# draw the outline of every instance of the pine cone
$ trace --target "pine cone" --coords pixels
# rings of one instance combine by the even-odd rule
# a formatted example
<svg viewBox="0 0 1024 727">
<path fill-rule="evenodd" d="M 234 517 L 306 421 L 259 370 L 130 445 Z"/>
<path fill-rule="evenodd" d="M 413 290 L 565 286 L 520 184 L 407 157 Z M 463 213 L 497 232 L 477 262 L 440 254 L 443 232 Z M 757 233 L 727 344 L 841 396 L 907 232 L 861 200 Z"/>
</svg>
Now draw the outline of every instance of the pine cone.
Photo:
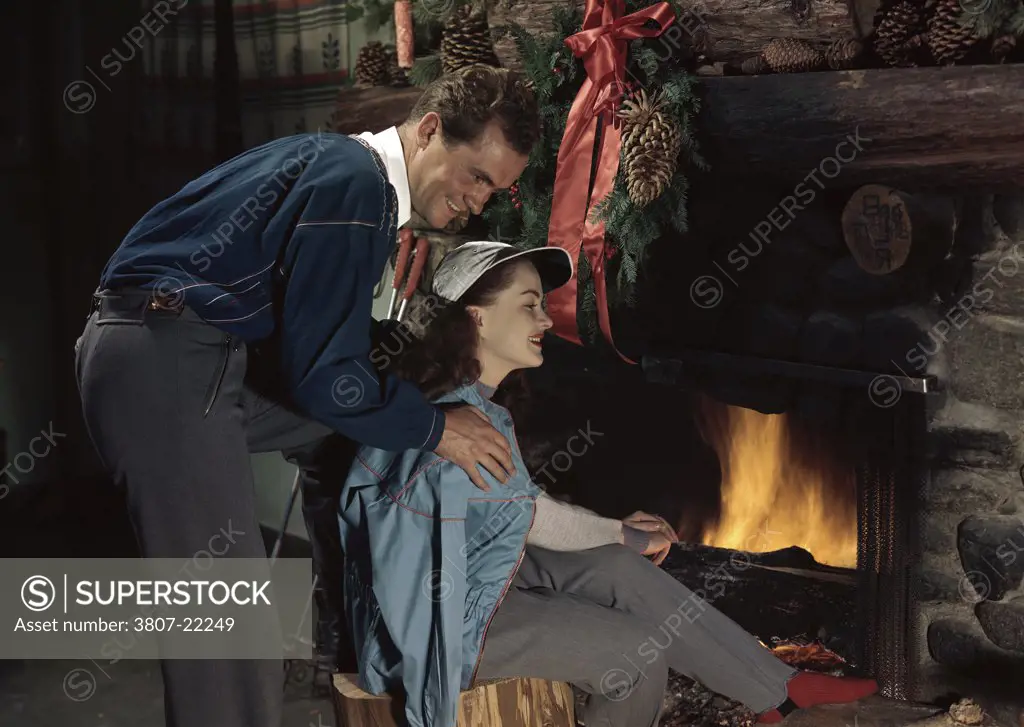
<svg viewBox="0 0 1024 727">
<path fill-rule="evenodd" d="M 923 42 L 925 27 L 925 14 L 919 3 L 912 0 L 895 0 L 897 2 L 881 7 L 872 40 L 874 52 L 889 66 L 898 67 L 912 67 L 918 65 L 918 51 Z"/>
<path fill-rule="evenodd" d="M 388 53 L 383 44 L 377 41 L 372 41 L 363 46 L 358 53 L 355 65 L 355 71 L 356 85 L 363 87 L 385 85 L 388 80 Z"/>
<path fill-rule="evenodd" d="M 828 67 L 834 70 L 841 70 L 853 68 L 856 64 L 863 51 L 863 45 L 859 40 L 852 38 L 835 40 L 828 48 L 825 53 L 825 57 Z"/>
<path fill-rule="evenodd" d="M 633 203 L 642 208 L 657 199 L 667 188 L 676 169 L 678 157 L 682 146 L 682 132 L 677 122 L 664 110 L 660 91 L 650 98 L 642 88 L 634 98 L 625 100 L 618 115 L 624 120 L 622 139 L 622 165 L 625 176 L 628 195 Z"/>
<path fill-rule="evenodd" d="M 1009 54 L 1013 52 L 1016 47 L 1017 40 L 1015 35 L 1011 34 L 997 36 L 992 40 L 991 52 L 993 59 L 1002 64 Z"/>
<path fill-rule="evenodd" d="M 972 23 L 965 26 L 959 20 L 965 14 L 960 0 L 937 0 L 927 24 L 926 41 L 931 54 L 937 63 L 945 65 L 952 64 L 962 59 L 981 40 Z"/>
<path fill-rule="evenodd" d="M 742 62 L 740 67 L 742 72 L 749 75 L 759 75 L 772 72 L 762 54 L 747 58 Z"/>
<path fill-rule="evenodd" d="M 474 11 L 469 5 L 464 5 L 454 12 L 443 30 L 440 48 L 443 73 L 450 73 L 468 65 L 481 64 L 493 66 L 501 66 L 494 51 L 489 27 L 484 13 Z"/>
<path fill-rule="evenodd" d="M 772 40 L 764 49 L 763 56 L 767 64 L 773 71 L 781 73 L 812 71 L 823 66 L 825 62 L 824 55 L 808 43 L 799 39 L 784 38 Z"/>
</svg>

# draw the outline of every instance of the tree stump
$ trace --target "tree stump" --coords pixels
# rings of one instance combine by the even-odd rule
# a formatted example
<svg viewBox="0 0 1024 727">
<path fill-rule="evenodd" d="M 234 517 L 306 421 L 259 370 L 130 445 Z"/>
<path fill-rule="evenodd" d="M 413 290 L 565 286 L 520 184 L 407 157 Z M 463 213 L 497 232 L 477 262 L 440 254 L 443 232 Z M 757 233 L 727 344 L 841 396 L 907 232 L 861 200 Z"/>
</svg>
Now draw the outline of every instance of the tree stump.
<svg viewBox="0 0 1024 727">
<path fill-rule="evenodd" d="M 902 267 L 910 255 L 912 242 L 926 248 L 948 250 L 952 244 L 956 226 L 956 213 L 951 205 L 940 200 L 918 195 L 912 195 L 886 186 L 870 184 L 860 188 L 851 196 L 842 213 L 842 228 L 847 245 L 859 266 L 867 272 L 878 275 L 885 275 Z"/>
<path fill-rule="evenodd" d="M 461 694 L 457 727 L 575 727 L 574 700 L 571 688 L 566 682 L 555 682 L 534 678 L 511 678 L 485 682 Z M 405 721 L 394 717 L 394 710 L 402 708 L 388 695 L 371 695 L 357 686 L 358 676 L 353 674 L 336 674 L 333 678 L 333 695 L 338 727 L 395 727 Z"/>
</svg>

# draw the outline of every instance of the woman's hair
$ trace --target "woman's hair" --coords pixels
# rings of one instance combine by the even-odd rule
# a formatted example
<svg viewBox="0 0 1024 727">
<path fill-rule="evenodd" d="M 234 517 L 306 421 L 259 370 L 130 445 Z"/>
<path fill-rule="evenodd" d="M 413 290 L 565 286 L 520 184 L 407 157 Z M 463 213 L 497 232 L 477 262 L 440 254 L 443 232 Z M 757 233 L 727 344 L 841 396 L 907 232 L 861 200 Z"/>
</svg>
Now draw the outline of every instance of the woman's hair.
<svg viewBox="0 0 1024 727">
<path fill-rule="evenodd" d="M 512 284 L 518 262 L 493 267 L 485 273 L 455 302 L 438 301 L 431 313 L 432 317 L 421 338 L 412 342 L 394 361 L 394 373 L 417 386 L 429 400 L 433 400 L 479 378 L 482 368 L 476 357 L 478 342 L 478 326 L 467 307 L 472 306 L 486 306 L 494 302 L 498 295 Z M 514 418 L 524 416 L 527 393 L 524 371 L 514 371 L 505 378 L 492 398 L 494 402 L 510 410 Z M 519 251 L 511 250 L 500 254 L 496 260 L 504 259 Z"/>
</svg>

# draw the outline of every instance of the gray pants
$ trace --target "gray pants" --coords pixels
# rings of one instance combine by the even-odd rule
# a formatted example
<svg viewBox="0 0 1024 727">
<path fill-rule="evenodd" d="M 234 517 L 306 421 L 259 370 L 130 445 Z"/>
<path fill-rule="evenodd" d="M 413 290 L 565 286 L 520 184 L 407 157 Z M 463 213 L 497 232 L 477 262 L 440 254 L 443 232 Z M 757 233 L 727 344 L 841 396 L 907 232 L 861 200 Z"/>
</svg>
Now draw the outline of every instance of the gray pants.
<svg viewBox="0 0 1024 727">
<path fill-rule="evenodd" d="M 224 532 L 232 534 L 225 557 L 264 558 L 267 554 L 255 508 L 250 452 L 281 451 L 295 464 L 317 461 L 317 453 L 335 438 L 326 426 L 306 419 L 256 391 L 246 375 L 251 363 L 247 346 L 206 323 L 186 307 L 181 313 L 147 310 L 145 294 L 107 297 L 101 310 L 92 313 L 77 346 L 76 369 L 86 425 L 101 460 L 117 485 L 125 489 L 130 517 L 144 558 L 191 558 Z M 170 727 L 281 727 L 283 664 L 280 660 L 168 660 L 163 662 L 166 724 Z M 337 505 L 328 497 L 317 503 L 313 497 L 310 513 L 337 528 Z M 345 472 L 318 472 L 314 466 L 305 468 L 306 485 L 320 478 L 339 487 Z M 304 502 L 315 488 L 303 488 Z M 265 638 L 280 640 L 281 634 L 268 633 Z"/>
<path fill-rule="evenodd" d="M 646 727 L 658 723 L 670 668 L 697 681 L 712 691 L 740 702 L 756 713 L 775 708 L 787 698 L 786 683 L 796 672 L 726 616 L 698 598 L 690 590 L 646 558 L 619 544 L 577 552 L 559 552 L 528 546 L 519 573 L 489 625 L 477 679 L 524 676 L 570 682 L 590 695 L 583 719 L 588 727 Z"/>
</svg>

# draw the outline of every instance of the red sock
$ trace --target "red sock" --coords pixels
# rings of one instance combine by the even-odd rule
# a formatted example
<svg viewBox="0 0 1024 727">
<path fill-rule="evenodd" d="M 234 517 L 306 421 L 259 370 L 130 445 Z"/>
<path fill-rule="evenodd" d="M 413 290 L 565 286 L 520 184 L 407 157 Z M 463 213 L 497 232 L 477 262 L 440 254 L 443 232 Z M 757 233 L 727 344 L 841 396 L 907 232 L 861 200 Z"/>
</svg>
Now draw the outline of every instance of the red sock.
<svg viewBox="0 0 1024 727">
<path fill-rule="evenodd" d="M 878 686 L 876 680 L 845 677 L 836 677 L 807 671 L 799 673 L 789 681 L 787 687 L 788 697 L 799 709 L 821 704 L 833 704 L 853 702 L 877 692 Z M 782 722 L 783 714 L 777 709 L 773 709 L 760 715 L 757 722 L 765 724 Z"/>
</svg>

